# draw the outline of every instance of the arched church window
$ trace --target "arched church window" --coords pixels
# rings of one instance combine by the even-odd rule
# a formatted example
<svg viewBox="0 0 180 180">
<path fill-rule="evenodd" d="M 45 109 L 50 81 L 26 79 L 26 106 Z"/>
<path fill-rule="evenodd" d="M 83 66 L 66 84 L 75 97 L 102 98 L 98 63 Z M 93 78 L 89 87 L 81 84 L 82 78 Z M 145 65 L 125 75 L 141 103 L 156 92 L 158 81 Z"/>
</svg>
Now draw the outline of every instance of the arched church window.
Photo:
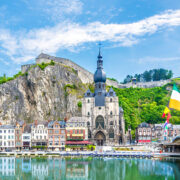
<svg viewBox="0 0 180 180">
<path fill-rule="evenodd" d="M 91 138 L 91 132 L 88 128 L 88 138 Z"/>
<path fill-rule="evenodd" d="M 111 117 L 113 114 L 112 110 L 110 113 Z"/>
<path fill-rule="evenodd" d="M 103 129 L 104 127 L 104 118 L 102 116 L 98 116 L 96 119 L 96 128 L 100 127 L 98 126 L 100 125 Z"/>
<path fill-rule="evenodd" d="M 111 120 L 110 125 L 113 125 L 113 121 L 112 122 Z"/>
<path fill-rule="evenodd" d="M 109 131 L 109 138 L 114 138 L 114 131 L 115 130 L 111 129 Z"/>
<path fill-rule="evenodd" d="M 111 97 L 110 102 L 112 102 L 112 98 Z"/>
<path fill-rule="evenodd" d="M 88 120 L 87 125 L 88 126 L 90 126 L 90 122 Z"/>
<path fill-rule="evenodd" d="M 88 116 L 90 116 L 90 112 L 88 112 Z"/>
<path fill-rule="evenodd" d="M 88 98 L 88 103 L 90 103 L 90 100 Z"/>
</svg>

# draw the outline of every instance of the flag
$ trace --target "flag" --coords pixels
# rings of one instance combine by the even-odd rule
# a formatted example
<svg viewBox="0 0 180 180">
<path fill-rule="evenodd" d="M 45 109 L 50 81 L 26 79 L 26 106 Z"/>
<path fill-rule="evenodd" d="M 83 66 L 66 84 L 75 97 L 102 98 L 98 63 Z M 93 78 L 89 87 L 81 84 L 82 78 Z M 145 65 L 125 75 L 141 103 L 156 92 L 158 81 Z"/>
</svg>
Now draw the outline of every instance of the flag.
<svg viewBox="0 0 180 180">
<path fill-rule="evenodd" d="M 167 124 L 168 126 L 167 120 L 164 125 L 164 129 L 166 130 L 167 128 Z"/>
<path fill-rule="evenodd" d="M 170 111 L 167 116 L 167 121 L 166 119 L 167 123 L 169 123 L 169 120 L 171 117 Z"/>
<path fill-rule="evenodd" d="M 166 114 L 170 112 L 169 108 L 167 107 L 166 107 L 163 113 L 162 117 L 163 119 L 166 115 Z"/>
<path fill-rule="evenodd" d="M 180 93 L 176 85 L 177 84 L 174 84 L 171 96 L 169 106 L 169 108 L 174 108 L 172 109 L 180 110 Z"/>
</svg>

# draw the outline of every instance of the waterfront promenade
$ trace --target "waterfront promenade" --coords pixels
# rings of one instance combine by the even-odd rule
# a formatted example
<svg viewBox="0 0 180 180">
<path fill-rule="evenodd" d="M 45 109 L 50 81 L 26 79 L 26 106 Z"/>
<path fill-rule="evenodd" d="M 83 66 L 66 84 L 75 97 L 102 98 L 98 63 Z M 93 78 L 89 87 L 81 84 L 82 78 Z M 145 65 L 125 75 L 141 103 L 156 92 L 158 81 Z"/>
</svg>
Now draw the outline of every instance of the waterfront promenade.
<svg viewBox="0 0 180 180">
<path fill-rule="evenodd" d="M 69 151 L 71 152 L 63 151 L 34 151 L 36 152 L 28 151 L 17 151 L 19 152 L 13 151 L 15 152 L 0 152 L 0 156 L 53 156 L 72 157 L 84 156 L 93 157 L 111 157 L 118 158 L 122 157 L 127 158 L 146 158 L 165 157 L 180 157 L 180 153 L 168 153 L 150 152 L 144 152 L 126 151 L 118 151 L 106 152 L 88 151 Z"/>
</svg>

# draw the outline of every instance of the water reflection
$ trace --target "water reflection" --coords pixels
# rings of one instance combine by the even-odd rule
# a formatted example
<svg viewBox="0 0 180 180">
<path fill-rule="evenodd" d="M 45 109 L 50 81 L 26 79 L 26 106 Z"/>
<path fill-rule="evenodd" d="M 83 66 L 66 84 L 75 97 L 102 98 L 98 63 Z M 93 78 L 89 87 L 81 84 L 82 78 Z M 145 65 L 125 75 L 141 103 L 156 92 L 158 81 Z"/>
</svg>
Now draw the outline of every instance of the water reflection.
<svg viewBox="0 0 180 180">
<path fill-rule="evenodd" d="M 180 176 L 180 161 L 172 159 L 166 160 L 136 159 L 109 159 L 111 158 L 97 159 L 95 158 L 91 160 L 87 159 L 69 159 L 67 160 L 59 158 L 26 158 L 4 157 L 0 157 L 0 179 L 8 179 L 6 178 L 16 177 L 16 179 L 57 179 L 80 180 L 84 180 L 88 179 L 93 180 L 98 179 L 108 180 L 119 179 L 123 180 L 142 179 L 167 179 L 178 179 Z"/>
</svg>

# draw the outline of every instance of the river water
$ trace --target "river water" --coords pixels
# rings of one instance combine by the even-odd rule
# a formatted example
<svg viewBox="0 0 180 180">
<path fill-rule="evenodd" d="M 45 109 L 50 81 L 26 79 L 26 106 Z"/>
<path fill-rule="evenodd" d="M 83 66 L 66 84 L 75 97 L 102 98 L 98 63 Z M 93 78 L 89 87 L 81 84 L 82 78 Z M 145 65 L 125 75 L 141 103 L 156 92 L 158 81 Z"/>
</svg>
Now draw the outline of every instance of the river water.
<svg viewBox="0 0 180 180">
<path fill-rule="evenodd" d="M 93 180 L 157 180 L 180 180 L 180 159 L 143 159 L 128 159 L 99 158 L 79 158 L 74 159 L 54 158 L 30 158 L 0 157 L 0 179 L 8 179 L 6 180 L 15 179 L 23 179 L 28 180 L 34 179 L 47 180 L 56 179 L 83 180 L 88 179 Z"/>
</svg>

